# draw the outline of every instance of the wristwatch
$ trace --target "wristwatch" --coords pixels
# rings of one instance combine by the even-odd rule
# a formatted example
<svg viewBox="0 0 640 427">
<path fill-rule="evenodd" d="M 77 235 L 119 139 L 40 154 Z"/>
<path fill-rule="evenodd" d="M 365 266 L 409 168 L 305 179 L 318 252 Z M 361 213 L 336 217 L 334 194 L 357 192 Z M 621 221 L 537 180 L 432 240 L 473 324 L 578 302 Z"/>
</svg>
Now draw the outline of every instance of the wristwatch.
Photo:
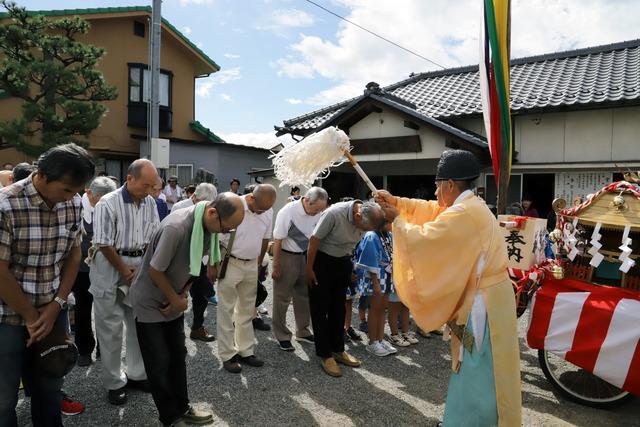
<svg viewBox="0 0 640 427">
<path fill-rule="evenodd" d="M 58 296 L 57 295 L 54 299 L 54 301 L 60 305 L 62 311 L 68 308 L 68 306 L 67 301 Z"/>
</svg>

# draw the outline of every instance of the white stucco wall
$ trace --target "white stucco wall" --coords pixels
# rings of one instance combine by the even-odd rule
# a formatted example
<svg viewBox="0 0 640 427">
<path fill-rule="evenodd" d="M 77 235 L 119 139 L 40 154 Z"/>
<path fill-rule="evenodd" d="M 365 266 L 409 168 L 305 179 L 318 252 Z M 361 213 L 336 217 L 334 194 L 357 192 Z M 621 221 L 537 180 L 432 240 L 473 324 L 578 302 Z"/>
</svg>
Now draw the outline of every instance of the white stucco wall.
<svg viewBox="0 0 640 427">
<path fill-rule="evenodd" d="M 437 159 L 445 148 L 445 133 L 439 130 L 422 124 L 418 130 L 411 129 L 404 126 L 405 118 L 401 115 L 392 111 L 385 110 L 381 113 L 372 113 L 351 127 L 349 133 L 351 139 L 379 138 L 405 136 L 419 135 L 421 139 L 422 152 L 418 153 L 403 153 L 364 155 L 356 156 L 357 160 L 363 162 L 394 160 Z"/>
</svg>

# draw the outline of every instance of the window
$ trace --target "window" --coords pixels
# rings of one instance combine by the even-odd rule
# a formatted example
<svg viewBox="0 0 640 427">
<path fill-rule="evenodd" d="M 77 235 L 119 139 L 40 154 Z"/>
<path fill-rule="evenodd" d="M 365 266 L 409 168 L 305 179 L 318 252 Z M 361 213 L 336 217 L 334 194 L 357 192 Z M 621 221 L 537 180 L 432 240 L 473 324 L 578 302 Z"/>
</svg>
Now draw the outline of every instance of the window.
<svg viewBox="0 0 640 427">
<path fill-rule="evenodd" d="M 141 76 L 141 68 L 130 68 L 129 73 L 129 101 L 134 102 L 140 102 L 140 89 L 142 81 Z"/>
<path fill-rule="evenodd" d="M 129 63 L 128 83 L 128 126 L 138 128 L 145 128 L 147 125 L 148 111 L 147 111 L 150 98 L 150 88 L 151 76 L 149 68 L 146 64 L 133 63 Z M 159 127 L 161 131 L 166 131 L 170 132 L 172 129 L 172 113 L 171 109 L 172 97 L 172 80 L 173 74 L 169 71 L 161 69 L 159 83 L 160 90 L 159 99 L 160 108 L 159 115 Z"/>
<path fill-rule="evenodd" d="M 150 71 L 146 65 L 138 64 L 129 64 L 129 102 L 139 102 L 148 103 L 150 99 L 150 92 L 151 78 Z M 172 73 L 161 69 L 160 76 L 160 97 L 159 95 L 160 106 L 170 108 L 171 106 L 171 93 Z"/>
<path fill-rule="evenodd" d="M 178 176 L 178 183 L 181 187 L 185 187 L 193 182 L 193 164 L 179 164 L 175 165 L 170 165 L 166 175 L 167 177 L 172 176 Z"/>
<path fill-rule="evenodd" d="M 133 31 L 134 35 L 144 38 L 145 36 L 145 24 L 141 22 L 135 21 L 134 20 L 133 27 Z"/>
</svg>

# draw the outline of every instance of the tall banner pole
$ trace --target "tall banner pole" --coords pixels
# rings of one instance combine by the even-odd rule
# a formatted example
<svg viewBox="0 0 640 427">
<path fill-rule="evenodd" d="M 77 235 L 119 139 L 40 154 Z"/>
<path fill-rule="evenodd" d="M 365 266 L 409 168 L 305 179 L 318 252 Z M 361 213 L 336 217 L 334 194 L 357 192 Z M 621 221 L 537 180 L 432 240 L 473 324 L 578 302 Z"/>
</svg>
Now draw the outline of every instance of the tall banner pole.
<svg viewBox="0 0 640 427">
<path fill-rule="evenodd" d="M 480 32 L 480 49 L 479 76 L 485 128 L 497 190 L 497 213 L 502 213 L 506 212 L 509 181 L 510 181 L 512 157 L 512 131 L 510 111 L 510 54 L 510 0 L 483 0 L 482 16 Z"/>
</svg>

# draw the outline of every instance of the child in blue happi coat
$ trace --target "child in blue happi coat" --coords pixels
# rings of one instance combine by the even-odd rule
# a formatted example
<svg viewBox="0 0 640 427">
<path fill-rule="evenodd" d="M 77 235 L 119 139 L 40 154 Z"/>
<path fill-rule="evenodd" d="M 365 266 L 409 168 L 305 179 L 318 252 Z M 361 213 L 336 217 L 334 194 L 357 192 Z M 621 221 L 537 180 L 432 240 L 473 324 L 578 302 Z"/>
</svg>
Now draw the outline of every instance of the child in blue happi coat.
<svg viewBox="0 0 640 427">
<path fill-rule="evenodd" d="M 386 222 L 380 230 L 367 232 L 356 248 L 355 260 L 359 281 L 359 288 L 361 295 L 369 296 L 370 300 L 368 323 L 369 344 L 366 350 L 377 356 L 385 356 L 398 352 L 390 343 L 383 339 L 385 319 L 384 313 L 388 303 L 389 295 L 394 292 L 392 263 L 393 255 L 393 247 L 391 231 L 391 223 Z"/>
</svg>

